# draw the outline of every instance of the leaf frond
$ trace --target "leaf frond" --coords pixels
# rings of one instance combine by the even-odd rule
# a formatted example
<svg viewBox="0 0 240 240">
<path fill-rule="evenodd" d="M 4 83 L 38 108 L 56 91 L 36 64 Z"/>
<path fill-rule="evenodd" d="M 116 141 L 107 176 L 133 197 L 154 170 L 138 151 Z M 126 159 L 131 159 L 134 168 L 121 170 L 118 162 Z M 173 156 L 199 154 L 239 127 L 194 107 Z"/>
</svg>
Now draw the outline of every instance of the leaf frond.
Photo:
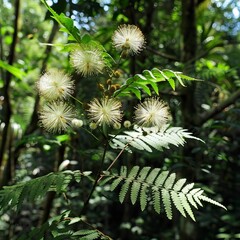
<svg viewBox="0 0 240 240">
<path fill-rule="evenodd" d="M 5 211 L 9 209 L 13 208 L 17 206 L 17 210 L 20 208 L 24 200 L 27 200 L 32 202 L 39 198 L 44 197 L 48 191 L 54 191 L 60 193 L 66 192 L 66 189 L 72 180 L 76 180 L 78 182 L 81 180 L 82 174 L 80 171 L 67 171 L 69 170 L 61 172 L 55 173 L 51 173 L 47 175 L 36 178 L 26 182 L 22 182 L 12 186 L 5 186 L 0 192 L 0 199 L 1 211 Z"/>
<path fill-rule="evenodd" d="M 124 134 L 120 134 L 116 136 L 110 135 L 112 138 L 110 142 L 109 141 L 110 146 L 114 149 L 125 149 L 130 152 L 132 152 L 131 148 L 137 149 L 143 151 L 152 152 L 153 148 L 154 149 L 161 151 L 165 148 L 169 149 L 169 145 L 179 146 L 183 146 L 187 139 L 192 139 L 204 142 L 199 138 L 195 137 L 185 129 L 178 127 L 169 127 L 169 125 L 164 125 L 161 129 L 155 128 L 143 128 L 136 126 L 133 131 L 124 131 Z"/>
<path fill-rule="evenodd" d="M 194 222 L 195 218 L 193 211 L 193 208 L 197 210 L 199 206 L 203 207 L 201 201 L 204 201 L 226 209 L 223 205 L 212 199 L 202 194 L 205 192 L 200 188 L 194 188 L 194 183 L 187 183 L 185 178 L 180 179 L 176 179 L 176 174 L 163 171 L 159 168 L 144 167 L 134 166 L 128 170 L 126 166 L 122 166 L 119 174 L 112 174 L 109 171 L 106 176 L 110 180 L 107 182 L 111 184 L 111 190 L 115 190 L 116 186 L 120 186 L 119 200 L 122 204 L 129 192 L 131 203 L 134 205 L 138 200 L 142 211 L 145 210 L 149 202 L 153 202 L 153 208 L 157 213 L 161 213 L 161 205 L 163 206 L 166 214 L 169 219 L 172 219 L 172 207 L 174 206 L 182 216 L 186 217 L 187 213 Z"/>
<path fill-rule="evenodd" d="M 138 99 L 142 99 L 142 92 L 144 92 L 148 95 L 151 96 L 152 92 L 152 90 L 158 95 L 159 91 L 158 84 L 162 82 L 168 82 L 172 89 L 175 90 L 176 86 L 176 82 L 183 86 L 185 86 L 184 81 L 182 80 L 191 81 L 195 80 L 197 79 L 187 76 L 180 72 L 176 72 L 168 69 L 161 70 L 157 68 L 153 68 L 152 70 L 144 70 L 141 74 L 137 74 L 130 78 L 121 86 L 119 90 L 116 91 L 114 95 L 117 96 L 126 96 L 130 94 L 134 94 Z"/>
</svg>

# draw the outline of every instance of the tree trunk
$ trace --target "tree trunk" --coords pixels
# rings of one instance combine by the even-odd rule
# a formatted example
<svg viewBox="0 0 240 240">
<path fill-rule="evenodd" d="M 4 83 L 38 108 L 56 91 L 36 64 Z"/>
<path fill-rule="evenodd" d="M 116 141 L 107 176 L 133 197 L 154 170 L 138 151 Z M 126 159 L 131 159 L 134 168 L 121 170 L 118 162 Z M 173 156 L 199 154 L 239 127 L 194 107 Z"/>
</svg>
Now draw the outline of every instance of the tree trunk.
<svg viewBox="0 0 240 240">
<path fill-rule="evenodd" d="M 195 70 L 195 61 L 197 42 L 196 18 L 195 11 L 196 6 L 195 4 L 195 0 L 181 0 L 182 8 L 182 20 L 181 25 L 182 41 L 182 54 L 181 59 L 184 64 L 184 73 L 192 75 Z M 195 87 L 194 83 L 187 87 L 183 89 L 182 102 L 182 108 L 183 124 L 184 128 L 190 129 L 192 132 L 193 124 L 193 117 L 195 117 L 197 113 L 196 107 L 194 101 Z M 191 221 L 193 220 L 186 219 L 181 216 L 179 223 L 179 234 L 181 240 L 197 240 L 197 232 L 196 225 Z M 187 160 L 196 157 L 192 155 L 192 151 L 194 147 L 194 143 L 188 143 L 183 152 L 183 161 L 187 161 L 186 164 L 189 165 Z M 188 177 L 189 180 L 193 180 L 195 173 L 189 168 L 185 168 L 182 174 Z"/>
<path fill-rule="evenodd" d="M 2 113 L 3 113 L 3 117 L 2 122 L 3 120 L 4 125 L 1 136 L 0 151 L 0 186 L 6 185 L 4 181 L 3 183 L 3 179 L 10 178 L 5 176 L 10 175 L 11 175 L 10 169 L 12 168 L 9 165 L 11 160 L 10 158 L 11 154 L 7 151 L 12 148 L 6 144 L 8 143 L 11 144 L 8 138 L 8 134 L 10 130 L 10 121 L 12 113 L 9 91 L 12 76 L 10 72 L 7 71 L 5 77 L 6 75 L 3 88 L 3 100 L 4 98 Z M 20 0 L 16 0 L 15 3 L 15 12 L 14 29 L 12 41 L 10 48 L 8 59 L 8 63 L 9 65 L 13 65 L 15 56 L 15 50 L 17 42 L 17 38 L 20 16 Z M 10 171 L 5 170 L 6 166 L 9 166 L 6 168 Z"/>
</svg>

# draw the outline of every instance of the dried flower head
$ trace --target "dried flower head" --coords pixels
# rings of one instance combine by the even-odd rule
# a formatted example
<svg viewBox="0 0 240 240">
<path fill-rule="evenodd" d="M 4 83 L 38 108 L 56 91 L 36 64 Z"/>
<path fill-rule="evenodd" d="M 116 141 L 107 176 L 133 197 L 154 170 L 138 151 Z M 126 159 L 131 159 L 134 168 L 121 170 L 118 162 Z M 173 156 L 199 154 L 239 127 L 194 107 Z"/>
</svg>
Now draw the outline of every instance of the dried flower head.
<svg viewBox="0 0 240 240">
<path fill-rule="evenodd" d="M 87 105 L 89 105 L 88 114 L 90 118 L 90 120 L 94 122 L 98 125 L 110 125 L 114 126 L 114 124 L 122 122 L 121 121 L 122 117 L 121 106 L 121 102 L 115 99 L 106 97 L 99 100 L 100 99 L 94 99 Z"/>
<path fill-rule="evenodd" d="M 105 64 L 100 51 L 96 48 L 92 47 L 81 46 L 81 47 L 74 49 L 71 53 L 70 57 L 70 61 L 72 65 L 77 71 L 78 72 L 84 76 L 95 75 L 99 73 L 101 73 L 105 66 Z"/>
<path fill-rule="evenodd" d="M 47 131 L 55 133 L 65 131 L 70 127 L 71 123 L 74 118 L 74 113 L 72 107 L 67 104 L 67 103 L 59 101 L 55 102 L 54 100 L 54 102 L 50 102 L 43 106 L 41 110 L 39 112 L 39 117 L 41 126 L 47 130 Z"/>
<path fill-rule="evenodd" d="M 160 128 L 163 125 L 167 123 L 170 119 L 169 109 L 165 102 L 162 101 L 157 98 L 146 98 L 143 103 L 138 104 L 135 111 L 135 120 L 136 124 L 145 127 L 151 127 L 156 126 Z"/>
<path fill-rule="evenodd" d="M 64 72 L 54 69 L 52 69 L 42 75 L 37 83 L 37 87 L 40 95 L 44 97 L 45 99 L 50 100 L 64 99 L 65 98 L 72 94 L 74 87 L 74 83 L 71 79 L 69 75 L 64 73 Z"/>
<path fill-rule="evenodd" d="M 116 49 L 120 51 L 126 55 L 130 53 L 131 54 L 137 54 L 143 49 L 145 42 L 144 36 L 140 29 L 137 26 L 133 25 L 127 25 L 123 24 L 125 25 L 120 25 L 118 28 L 114 33 L 112 38 L 113 44 Z"/>
</svg>

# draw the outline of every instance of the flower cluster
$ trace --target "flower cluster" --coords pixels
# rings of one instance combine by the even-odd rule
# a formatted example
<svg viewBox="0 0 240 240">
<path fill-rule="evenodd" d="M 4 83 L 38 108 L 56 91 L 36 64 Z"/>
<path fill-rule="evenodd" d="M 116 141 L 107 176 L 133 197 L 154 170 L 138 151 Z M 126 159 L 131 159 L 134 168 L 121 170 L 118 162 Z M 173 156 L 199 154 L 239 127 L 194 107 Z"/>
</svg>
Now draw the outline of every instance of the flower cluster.
<svg viewBox="0 0 240 240">
<path fill-rule="evenodd" d="M 151 127 L 156 126 L 160 128 L 168 122 L 171 118 L 167 104 L 158 98 L 147 98 L 144 102 L 137 105 L 135 112 L 135 118 L 134 120 L 135 124 L 144 127 Z M 105 125 L 112 125 L 114 128 L 119 129 L 120 123 L 122 118 L 122 114 L 120 109 L 122 104 L 117 100 L 112 98 L 103 98 L 101 99 L 96 99 L 92 100 L 89 104 L 88 114 L 90 118 L 90 120 L 96 124 L 95 126 L 100 125 L 98 126 Z M 129 121 L 124 121 L 124 127 L 131 127 L 131 122 Z"/>
<path fill-rule="evenodd" d="M 65 131 L 71 126 L 71 122 L 74 117 L 74 112 L 71 106 L 67 103 L 63 101 L 67 99 L 72 93 L 74 89 L 74 83 L 69 75 L 61 71 L 54 69 L 48 71 L 42 75 L 37 83 L 37 88 L 40 95 L 45 101 L 45 105 L 42 106 L 39 111 L 39 115 L 40 125 L 46 130 L 53 133 Z"/>
<path fill-rule="evenodd" d="M 37 88 L 40 94 L 46 101 L 45 105 L 40 109 L 39 114 L 40 124 L 48 131 L 55 133 L 65 131 L 70 127 L 82 127 L 83 121 L 76 118 L 72 107 L 65 101 L 73 93 L 74 87 L 74 83 L 70 76 L 61 71 L 53 69 L 42 75 L 37 83 Z M 93 130 L 99 126 L 111 126 L 116 129 L 120 129 L 123 115 L 121 110 L 122 106 L 120 101 L 103 91 L 103 97 L 99 99 L 95 98 L 88 105 L 87 113 L 90 123 L 89 127 Z M 84 76 L 95 75 L 102 72 L 106 66 L 103 57 L 103 53 L 96 45 L 90 44 L 81 44 L 77 46 L 73 45 L 70 57 L 70 62 L 77 72 Z M 160 127 L 168 122 L 170 118 L 169 109 L 165 103 L 157 98 L 148 98 L 136 106 L 134 121 L 135 124 L 144 127 L 151 127 L 155 126 Z M 112 38 L 113 44 L 117 50 L 121 51 L 121 55 L 137 54 L 143 49 L 145 42 L 144 36 L 139 28 L 134 25 L 121 25 L 114 33 Z M 128 120 L 123 123 L 124 128 L 129 128 L 132 124 Z M 108 89 L 115 85 L 111 84 L 111 78 L 106 81 Z"/>
</svg>

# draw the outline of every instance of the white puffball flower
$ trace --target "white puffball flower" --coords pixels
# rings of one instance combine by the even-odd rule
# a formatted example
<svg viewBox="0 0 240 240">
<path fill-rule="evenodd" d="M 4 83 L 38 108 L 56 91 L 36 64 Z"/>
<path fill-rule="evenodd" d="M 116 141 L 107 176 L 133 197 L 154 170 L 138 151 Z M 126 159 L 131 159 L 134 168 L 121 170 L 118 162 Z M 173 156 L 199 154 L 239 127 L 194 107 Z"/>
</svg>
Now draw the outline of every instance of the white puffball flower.
<svg viewBox="0 0 240 240">
<path fill-rule="evenodd" d="M 38 82 L 37 83 L 37 88 L 39 92 L 39 94 L 49 101 L 51 100 L 64 99 L 71 95 L 74 89 L 74 83 L 71 79 L 69 75 L 64 73 L 65 72 L 61 71 L 55 69 L 51 69 L 41 76 Z"/>
<path fill-rule="evenodd" d="M 76 70 L 76 71 L 84 76 L 96 75 L 102 72 L 105 66 L 104 60 L 102 57 L 101 51 L 96 48 L 92 47 L 78 47 L 73 50 L 70 55 L 70 62 L 72 65 Z"/>
<path fill-rule="evenodd" d="M 55 133 L 57 132 L 61 133 L 62 131 L 66 131 L 71 125 L 75 115 L 73 110 L 72 107 L 65 102 L 57 101 L 53 101 L 55 102 L 50 102 L 46 104 L 42 107 L 39 112 L 39 116 L 40 124 L 46 131 Z"/>
<path fill-rule="evenodd" d="M 112 38 L 113 44 L 113 45 L 117 50 L 122 52 L 126 54 L 133 54 L 131 55 L 138 54 L 143 48 L 145 43 L 145 39 L 143 34 L 139 28 L 137 26 L 133 25 L 127 25 L 123 24 L 125 25 L 120 25 L 118 28 L 114 33 Z"/>
<path fill-rule="evenodd" d="M 140 126 L 147 127 L 152 127 L 156 126 L 160 128 L 164 125 L 169 121 L 171 117 L 169 112 L 169 108 L 166 103 L 158 98 L 148 98 L 143 101 L 143 103 L 138 104 L 135 111 L 135 123 Z"/>
<path fill-rule="evenodd" d="M 94 122 L 98 125 L 110 125 L 114 126 L 114 124 L 122 122 L 121 121 L 122 117 L 121 106 L 122 106 L 121 102 L 113 98 L 109 98 L 105 97 L 106 98 L 98 99 L 94 99 L 87 105 L 89 106 L 88 113 L 90 120 Z"/>
</svg>

